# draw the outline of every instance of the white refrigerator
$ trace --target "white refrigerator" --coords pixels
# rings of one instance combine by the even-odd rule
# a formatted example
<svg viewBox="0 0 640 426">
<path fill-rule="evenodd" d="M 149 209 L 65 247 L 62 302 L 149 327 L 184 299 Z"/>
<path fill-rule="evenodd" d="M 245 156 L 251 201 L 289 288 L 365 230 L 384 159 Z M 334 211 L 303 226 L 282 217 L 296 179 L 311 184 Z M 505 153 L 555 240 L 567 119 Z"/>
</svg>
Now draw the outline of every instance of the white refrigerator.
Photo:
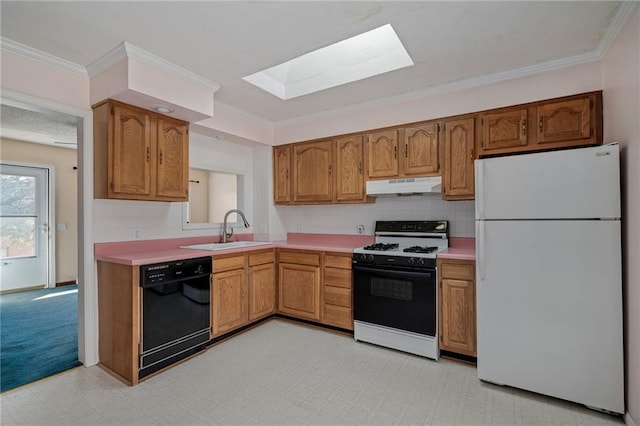
<svg viewBox="0 0 640 426">
<path fill-rule="evenodd" d="M 475 160 L 476 193 L 477 307 L 477 373 L 481 380 L 515 387 L 583 404 L 589 407 L 616 413 L 624 413 L 623 328 L 622 297 L 619 147 L 617 143 L 602 146 Z"/>
</svg>

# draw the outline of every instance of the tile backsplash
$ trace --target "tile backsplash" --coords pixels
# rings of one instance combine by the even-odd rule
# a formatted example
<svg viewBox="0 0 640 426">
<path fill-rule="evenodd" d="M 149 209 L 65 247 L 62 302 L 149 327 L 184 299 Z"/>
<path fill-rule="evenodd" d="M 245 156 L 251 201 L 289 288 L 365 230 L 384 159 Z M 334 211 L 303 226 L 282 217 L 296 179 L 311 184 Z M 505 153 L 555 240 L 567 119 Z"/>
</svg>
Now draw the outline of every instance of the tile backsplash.
<svg viewBox="0 0 640 426">
<path fill-rule="evenodd" d="M 475 237 L 475 218 L 474 201 L 443 201 L 440 197 L 440 193 L 421 196 L 399 197 L 381 197 L 371 204 L 335 205 L 292 206 L 277 206 L 275 209 L 286 232 L 325 233 L 333 233 L 356 234 L 358 225 L 365 225 L 364 233 L 371 235 L 374 231 L 375 220 L 449 220 L 450 236 L 457 237 Z"/>
</svg>

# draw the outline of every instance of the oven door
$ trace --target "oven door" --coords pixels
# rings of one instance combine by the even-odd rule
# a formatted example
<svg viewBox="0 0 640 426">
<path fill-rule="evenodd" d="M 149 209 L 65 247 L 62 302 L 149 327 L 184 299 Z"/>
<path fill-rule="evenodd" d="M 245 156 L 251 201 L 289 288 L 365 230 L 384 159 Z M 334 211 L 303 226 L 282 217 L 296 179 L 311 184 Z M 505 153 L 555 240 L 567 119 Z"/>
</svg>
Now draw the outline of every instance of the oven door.
<svg viewBox="0 0 640 426">
<path fill-rule="evenodd" d="M 360 321 L 430 336 L 436 336 L 436 271 L 431 269 L 418 271 L 410 270 L 389 269 L 382 267 L 374 267 L 362 266 L 353 264 L 354 288 L 354 320 Z"/>
</svg>

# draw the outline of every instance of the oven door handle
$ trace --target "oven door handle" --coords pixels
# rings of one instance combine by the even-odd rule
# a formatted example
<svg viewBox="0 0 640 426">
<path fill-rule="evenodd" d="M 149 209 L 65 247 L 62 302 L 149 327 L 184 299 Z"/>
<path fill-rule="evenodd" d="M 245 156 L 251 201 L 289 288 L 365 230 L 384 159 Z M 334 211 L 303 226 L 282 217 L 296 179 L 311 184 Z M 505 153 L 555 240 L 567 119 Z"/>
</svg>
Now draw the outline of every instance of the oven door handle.
<svg viewBox="0 0 640 426">
<path fill-rule="evenodd" d="M 393 270 L 378 268 L 374 268 L 359 266 L 354 265 L 352 268 L 354 272 L 365 272 L 381 276 L 394 277 L 419 278 L 431 278 L 433 273 L 431 270 L 427 271 L 422 271 L 418 272 L 414 271 L 398 270 Z"/>
</svg>

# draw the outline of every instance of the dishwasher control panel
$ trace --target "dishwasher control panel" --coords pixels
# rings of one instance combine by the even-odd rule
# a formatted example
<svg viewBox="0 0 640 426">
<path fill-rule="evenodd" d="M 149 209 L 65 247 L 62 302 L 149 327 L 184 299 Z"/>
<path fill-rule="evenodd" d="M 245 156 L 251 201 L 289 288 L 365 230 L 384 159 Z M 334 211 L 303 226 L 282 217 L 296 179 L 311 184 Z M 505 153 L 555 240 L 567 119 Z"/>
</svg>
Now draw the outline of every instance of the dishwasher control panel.
<svg viewBox="0 0 640 426">
<path fill-rule="evenodd" d="M 140 266 L 140 282 L 141 286 L 160 283 L 164 283 L 194 278 L 211 274 L 212 270 L 212 262 L 211 257 L 203 257 L 199 258 L 191 259 L 146 265 Z"/>
</svg>

